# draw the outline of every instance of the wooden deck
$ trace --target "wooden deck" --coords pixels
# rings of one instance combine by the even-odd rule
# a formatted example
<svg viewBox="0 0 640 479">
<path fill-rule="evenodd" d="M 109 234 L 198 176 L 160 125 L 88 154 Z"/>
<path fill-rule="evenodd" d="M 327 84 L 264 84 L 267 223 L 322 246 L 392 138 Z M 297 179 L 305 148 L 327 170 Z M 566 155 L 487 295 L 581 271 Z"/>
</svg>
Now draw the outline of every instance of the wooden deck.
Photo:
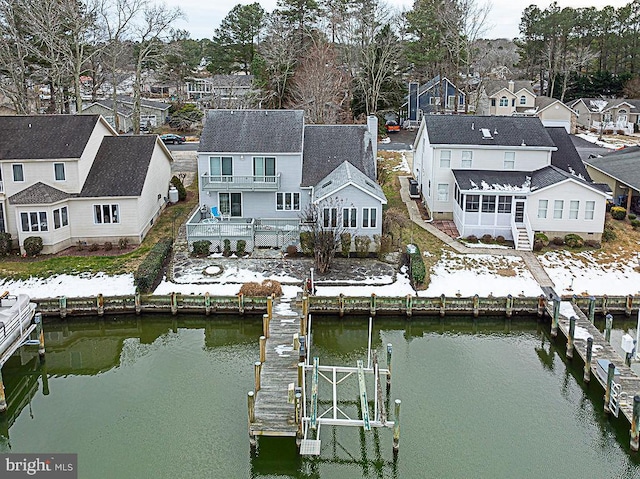
<svg viewBox="0 0 640 479">
<path fill-rule="evenodd" d="M 255 421 L 249 424 L 250 435 L 277 436 L 295 436 L 297 429 L 295 418 L 294 404 L 288 403 L 288 388 L 290 383 L 297 383 L 297 367 L 299 360 L 298 351 L 293 351 L 293 335 L 300 332 L 300 319 L 302 312 L 292 303 L 282 300 L 274 302 L 273 314 L 269 329 L 269 337 L 266 341 L 266 350 L 265 361 L 262 366 L 261 381 L 261 389 L 256 393 L 255 408 Z"/>
<path fill-rule="evenodd" d="M 593 336 L 592 360 L 591 365 L 591 381 L 597 380 L 606 391 L 606 378 L 601 378 L 597 373 L 598 360 L 607 360 L 614 364 L 619 374 L 615 375 L 614 382 L 620 384 L 621 390 L 619 405 L 619 412 L 623 414 L 630 424 L 632 420 L 634 395 L 640 394 L 640 378 L 625 364 L 624 360 L 605 338 L 603 334 L 590 322 L 585 314 L 573 304 L 576 320 L 575 326 L 574 353 L 579 355 L 583 362 L 586 362 L 587 335 Z M 569 318 L 563 312 L 562 307 L 557 329 L 567 338 L 570 324 Z M 551 308 L 549 314 L 553 317 L 553 302 L 549 300 L 548 304 Z"/>
</svg>

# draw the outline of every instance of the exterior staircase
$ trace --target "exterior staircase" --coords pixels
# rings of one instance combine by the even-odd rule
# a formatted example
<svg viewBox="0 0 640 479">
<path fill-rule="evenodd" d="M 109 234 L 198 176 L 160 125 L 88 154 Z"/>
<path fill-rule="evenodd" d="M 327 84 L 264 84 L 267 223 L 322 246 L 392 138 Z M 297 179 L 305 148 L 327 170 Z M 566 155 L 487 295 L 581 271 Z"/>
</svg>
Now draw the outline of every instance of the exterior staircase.
<svg viewBox="0 0 640 479">
<path fill-rule="evenodd" d="M 516 250 L 531 251 L 533 250 L 533 246 L 529 240 L 526 228 L 524 227 L 516 227 L 517 235 L 514 239 L 515 247 Z"/>
</svg>

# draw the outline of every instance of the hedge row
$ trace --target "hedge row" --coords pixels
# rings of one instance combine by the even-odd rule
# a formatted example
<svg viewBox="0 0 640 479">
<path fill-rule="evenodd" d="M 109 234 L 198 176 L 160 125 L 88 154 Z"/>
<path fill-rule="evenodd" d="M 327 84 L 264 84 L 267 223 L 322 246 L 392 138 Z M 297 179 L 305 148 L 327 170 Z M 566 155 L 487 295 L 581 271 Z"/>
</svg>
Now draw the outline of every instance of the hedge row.
<svg viewBox="0 0 640 479">
<path fill-rule="evenodd" d="M 134 283 L 137 289 L 141 293 L 148 293 L 152 291 L 156 282 L 163 270 L 163 266 L 171 251 L 173 240 L 169 238 L 165 238 L 156 243 L 147 256 L 139 266 L 137 270 L 134 274 Z"/>
<path fill-rule="evenodd" d="M 410 262 L 410 271 L 412 280 L 415 286 L 422 284 L 424 282 L 426 275 L 426 270 L 422 256 L 422 255 L 419 249 L 416 245 L 408 245 L 414 248 L 407 247 L 407 252 Z"/>
</svg>

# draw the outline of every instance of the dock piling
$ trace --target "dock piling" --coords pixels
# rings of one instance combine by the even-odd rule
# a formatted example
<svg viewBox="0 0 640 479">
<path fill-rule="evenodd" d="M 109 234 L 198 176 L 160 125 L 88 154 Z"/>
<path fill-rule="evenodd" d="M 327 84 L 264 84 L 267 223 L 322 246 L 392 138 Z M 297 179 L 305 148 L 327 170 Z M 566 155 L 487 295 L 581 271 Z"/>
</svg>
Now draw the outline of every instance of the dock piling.
<svg viewBox="0 0 640 479">
<path fill-rule="evenodd" d="M 302 388 L 303 386 L 304 364 L 305 366 L 304 362 L 299 362 L 297 372 L 298 370 L 298 387 Z"/>
<path fill-rule="evenodd" d="M 0 370 L 0 412 L 4 412 L 7 410 L 7 406 L 5 394 L 5 390 L 1 371 L 1 367 Z"/>
<path fill-rule="evenodd" d="M 266 359 L 266 336 L 262 335 L 264 336 L 260 336 L 259 340 L 260 354 L 260 363 L 264 363 Z"/>
<path fill-rule="evenodd" d="M 393 452 L 395 458 L 398 453 L 399 447 L 400 425 L 400 414 L 401 400 L 396 398 L 395 403 L 394 416 L 393 439 Z"/>
<path fill-rule="evenodd" d="M 262 362 L 258 361 L 254 363 L 255 383 L 255 391 L 256 393 L 260 391 L 261 386 L 260 382 L 261 370 Z"/>
<path fill-rule="evenodd" d="M 630 318 L 632 311 L 633 303 L 633 299 L 634 299 L 633 295 L 629 294 L 626 299 L 625 304 L 625 315 Z"/>
<path fill-rule="evenodd" d="M 513 296 L 510 294 L 508 294 L 506 304 L 506 315 L 509 319 L 512 315 L 513 311 Z"/>
<path fill-rule="evenodd" d="M 551 330 L 551 337 L 557 337 L 558 331 L 559 318 L 560 302 L 560 298 L 554 295 L 553 298 L 553 314 Z"/>
<path fill-rule="evenodd" d="M 344 307 L 345 303 L 344 299 L 344 295 L 345 294 L 341 293 L 339 295 L 338 301 L 339 299 L 339 317 L 343 317 L 344 315 Z"/>
<path fill-rule="evenodd" d="M 250 424 L 255 422 L 255 395 L 253 391 L 249 391 L 247 396 L 248 404 L 248 419 Z M 251 432 L 251 428 L 249 428 L 249 435 L 250 443 L 251 447 L 255 447 L 256 443 L 255 436 Z"/>
<path fill-rule="evenodd" d="M 136 289 L 134 297 L 134 304 L 135 312 L 138 316 L 141 312 L 141 301 L 140 292 Z"/>
<path fill-rule="evenodd" d="M 270 317 L 268 313 L 264 314 L 263 315 L 263 335 L 265 338 L 269 338 L 269 327 Z"/>
<path fill-rule="evenodd" d="M 440 298 L 440 316 L 443 317 L 445 316 L 446 304 L 446 298 L 445 294 L 442 294 Z"/>
<path fill-rule="evenodd" d="M 605 340 L 609 343 L 610 343 L 611 337 L 611 331 L 613 323 L 613 317 L 611 314 L 607 314 L 605 318 Z"/>
<path fill-rule="evenodd" d="M 372 293 L 371 295 L 370 306 L 370 314 L 371 316 L 375 316 L 376 314 L 376 306 L 377 308 L 376 301 L 376 297 L 375 293 Z"/>
<path fill-rule="evenodd" d="M 39 346 L 38 353 L 41 360 L 44 359 L 45 353 L 45 345 L 44 334 L 42 324 L 42 313 L 35 313 L 34 320 L 36 324 L 36 332 L 39 342 Z"/>
<path fill-rule="evenodd" d="M 173 292 L 172 292 L 170 296 L 171 300 L 171 313 L 172 315 L 176 315 L 178 310 L 177 293 Z"/>
<path fill-rule="evenodd" d="M 477 294 L 476 293 L 473 297 L 473 316 L 477 318 L 479 315 L 479 295 Z"/>
<path fill-rule="evenodd" d="M 586 358 L 584 368 L 584 381 L 588 383 L 590 381 L 591 363 L 592 359 L 593 341 L 593 337 L 588 337 L 587 339 L 586 354 Z"/>
<path fill-rule="evenodd" d="M 635 452 L 639 451 L 640 441 L 640 395 L 635 395 L 633 399 L 633 410 L 631 426 L 630 435 L 630 449 Z"/>
<path fill-rule="evenodd" d="M 607 382 L 606 385 L 604 401 L 604 412 L 608 414 L 610 413 L 610 409 L 609 405 L 610 401 L 612 385 L 614 380 L 615 366 L 611 361 L 608 366 Z"/>
<path fill-rule="evenodd" d="M 65 296 L 61 296 L 59 299 L 59 310 L 60 318 L 65 318 L 67 315 L 67 300 Z"/>
<path fill-rule="evenodd" d="M 271 296 L 267 296 L 267 313 L 269 320 L 271 320 L 273 313 L 273 295 L 269 295 Z"/>
<path fill-rule="evenodd" d="M 209 316 L 210 315 L 211 305 L 211 299 L 210 294 L 209 292 L 205 292 L 204 298 L 205 310 L 205 315 Z"/>
<path fill-rule="evenodd" d="M 104 298 L 102 293 L 99 293 L 96 298 L 97 313 L 99 317 L 104 315 Z"/>
<path fill-rule="evenodd" d="M 538 317 L 542 317 L 546 308 L 546 298 L 544 294 L 542 294 L 538 297 L 537 312 Z"/>
<path fill-rule="evenodd" d="M 566 355 L 568 359 L 573 359 L 574 342 L 576 317 L 571 315 L 569 328 L 567 338 L 567 344 Z"/>
<path fill-rule="evenodd" d="M 589 298 L 588 311 L 588 318 L 591 323 L 594 323 L 595 313 L 596 298 L 594 296 L 590 296 Z"/>
</svg>

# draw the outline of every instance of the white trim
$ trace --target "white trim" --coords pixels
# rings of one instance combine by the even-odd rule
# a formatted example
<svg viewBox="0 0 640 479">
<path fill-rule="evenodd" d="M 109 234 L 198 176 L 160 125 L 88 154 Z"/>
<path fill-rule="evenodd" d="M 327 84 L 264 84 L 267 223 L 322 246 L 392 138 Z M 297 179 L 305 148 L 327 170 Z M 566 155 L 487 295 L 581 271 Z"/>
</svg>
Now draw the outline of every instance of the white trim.
<svg viewBox="0 0 640 479">
<path fill-rule="evenodd" d="M 381 202 L 381 204 L 387 204 L 387 200 L 379 197 L 374 194 L 368 190 L 362 187 L 356 183 L 352 180 L 351 180 L 346 183 L 338 188 L 335 189 L 324 195 L 315 199 L 314 202 L 315 203 L 322 201 L 334 194 L 342 190 L 348 186 L 352 186 L 356 188 Z"/>
<path fill-rule="evenodd" d="M 544 190 L 550 188 L 560 185 L 568 181 L 571 181 L 581 186 L 591 190 L 600 194 L 606 198 L 611 198 L 611 196 L 604 192 L 589 185 L 576 180 L 572 178 L 566 178 L 566 179 L 556 183 L 544 187 L 539 189 L 532 190 L 531 193 L 536 193 Z"/>
</svg>

